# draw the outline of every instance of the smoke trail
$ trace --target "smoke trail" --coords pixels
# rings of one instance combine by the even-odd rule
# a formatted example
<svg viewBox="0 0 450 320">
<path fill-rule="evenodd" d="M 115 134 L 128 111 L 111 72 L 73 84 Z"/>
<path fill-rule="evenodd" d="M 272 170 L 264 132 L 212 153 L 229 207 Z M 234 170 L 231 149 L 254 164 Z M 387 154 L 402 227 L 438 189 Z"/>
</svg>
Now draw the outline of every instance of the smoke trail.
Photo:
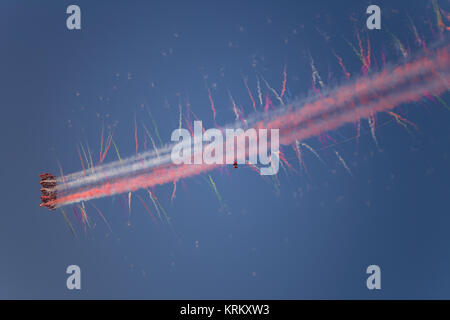
<svg viewBox="0 0 450 320">
<path fill-rule="evenodd" d="M 371 135 L 378 149 L 380 149 L 376 135 L 375 125 L 375 121 L 373 116 L 370 116 L 368 119 L 368 121 L 370 129 Z"/>
<path fill-rule="evenodd" d="M 312 147 L 305 143 L 301 143 L 300 145 L 306 148 L 312 153 L 325 165 L 327 164 L 325 162 L 319 155 Z M 298 140 L 296 140 L 296 144 L 297 144 L 299 151 L 300 149 L 298 145 Z"/>
<path fill-rule="evenodd" d="M 264 78 L 263 80 L 266 86 L 274 95 L 283 107 L 285 105 L 282 99 L 275 89 L 274 90 Z"/>
<path fill-rule="evenodd" d="M 255 100 L 254 101 L 253 95 L 248 85 L 247 78 L 246 79 L 243 75 L 243 80 L 246 88 L 248 92 L 250 99 L 251 99 L 253 108 L 255 112 L 257 112 Z"/>
<path fill-rule="evenodd" d="M 282 87 L 280 95 L 280 98 L 284 98 L 283 97 L 286 91 L 287 77 L 287 68 L 286 63 L 283 70 L 283 76 Z"/>
<path fill-rule="evenodd" d="M 258 129 L 279 129 L 280 143 L 286 145 L 314 137 L 347 124 L 371 117 L 377 112 L 390 110 L 401 104 L 417 101 L 430 94 L 438 95 L 447 91 L 450 78 L 450 58 L 449 47 L 445 46 L 428 55 L 398 67 L 386 69 L 382 72 L 359 78 L 353 83 L 344 85 L 323 93 L 321 98 L 316 97 L 301 101 L 295 101 L 288 105 L 272 112 L 255 115 L 247 120 L 249 126 Z M 203 173 L 216 168 L 220 165 L 185 165 L 174 165 L 171 161 L 170 153 L 173 145 L 168 145 L 159 149 L 159 157 L 152 151 L 141 153 L 130 158 L 96 167 L 95 172 L 84 177 L 83 171 L 58 178 L 57 192 L 59 197 L 50 203 L 57 207 L 78 202 L 137 190 L 171 182 Z M 257 146 L 247 146 L 246 156 L 257 153 Z M 234 147 L 234 140 L 229 146 L 227 141 L 224 147 Z M 240 125 L 238 121 L 234 126 L 228 126 L 229 129 Z"/>
<path fill-rule="evenodd" d="M 263 105 L 262 94 L 260 82 L 259 77 L 257 77 L 257 88 L 258 96 L 260 103 L 261 107 Z"/>
<path fill-rule="evenodd" d="M 349 174 L 351 176 L 353 176 L 351 171 L 347 164 L 340 154 L 339 155 L 338 151 L 334 150 L 335 153 L 338 159 L 342 165 L 346 170 Z"/>
</svg>

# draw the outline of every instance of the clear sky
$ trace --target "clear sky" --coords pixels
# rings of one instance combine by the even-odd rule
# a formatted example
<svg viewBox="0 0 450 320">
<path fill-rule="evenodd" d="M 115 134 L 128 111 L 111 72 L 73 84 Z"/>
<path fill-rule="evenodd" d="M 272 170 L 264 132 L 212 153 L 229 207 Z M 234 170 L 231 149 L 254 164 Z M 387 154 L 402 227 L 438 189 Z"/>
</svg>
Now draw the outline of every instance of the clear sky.
<svg viewBox="0 0 450 320">
<path fill-rule="evenodd" d="M 185 179 L 177 185 L 176 197 L 171 204 L 172 184 L 156 187 L 153 191 L 171 218 L 174 232 L 163 222 L 156 226 L 137 196 L 142 197 L 151 210 L 156 211 L 144 190 L 133 194 L 129 215 L 126 194 L 92 201 L 112 226 L 111 234 L 89 202 L 85 204 L 93 225 L 85 231 L 70 205 L 64 208 L 77 232 L 74 238 L 60 212 L 39 208 L 39 174 L 43 172 L 59 173 L 58 160 L 66 173 L 82 170 L 76 145 L 89 145 L 96 162 L 99 156 L 102 122 L 107 134 L 114 128 L 114 140 L 122 157 L 135 154 L 134 115 L 138 122 L 141 152 L 144 138 L 143 124 L 154 132 L 154 124 L 145 109 L 152 111 L 163 143 L 169 142 L 171 131 L 178 127 L 179 102 L 186 113 L 186 102 L 206 127 L 214 127 L 208 89 L 212 92 L 219 125 L 235 121 L 228 91 L 248 116 L 253 108 L 242 78 L 246 77 L 256 99 L 257 75 L 280 91 L 284 66 L 288 72 L 286 100 L 313 95 L 311 57 L 327 89 L 362 76 L 361 61 L 346 41 L 358 47 L 357 32 L 366 51 L 369 36 L 373 61 L 371 73 L 381 68 L 383 55 L 390 66 L 404 61 L 396 37 L 413 57 L 422 51 L 416 44 L 411 21 L 429 47 L 441 39 L 431 1 L 378 1 L 382 14 L 382 30 L 366 30 L 366 1 L 64 1 L 36 1 L 14 0 L 0 3 L 1 160 L 0 298 L 50 298 L 67 299 L 90 298 L 203 299 L 398 298 L 450 298 L 450 219 L 448 201 L 450 189 L 449 112 L 435 99 L 425 99 L 420 103 L 403 105 L 395 111 L 419 127 L 406 130 L 385 113 L 376 117 L 377 148 L 366 121 L 362 123 L 362 136 L 357 140 L 353 124 L 331 133 L 325 142 L 314 137 L 306 142 L 318 151 L 326 166 L 308 151 L 303 152 L 308 174 L 301 167 L 290 145 L 283 148 L 296 172 L 281 167 L 276 187 L 272 178 L 264 179 L 247 167 L 210 172 L 222 199 L 221 203 L 204 175 Z M 66 289 L 66 267 L 73 264 L 81 266 L 82 290 Z M 81 6 L 81 30 L 66 29 L 66 8 L 72 3 Z M 382 290 L 368 291 L 366 267 L 372 264 L 381 266 Z M 352 77 L 347 81 L 333 52 L 340 56 Z M 336 158 L 336 149 L 354 174 L 350 176 Z M 117 160 L 115 149 L 110 150 L 105 162 Z M 448 12 L 446 1 L 437 1 Z M 448 94 L 441 98 L 450 101 Z"/>
</svg>

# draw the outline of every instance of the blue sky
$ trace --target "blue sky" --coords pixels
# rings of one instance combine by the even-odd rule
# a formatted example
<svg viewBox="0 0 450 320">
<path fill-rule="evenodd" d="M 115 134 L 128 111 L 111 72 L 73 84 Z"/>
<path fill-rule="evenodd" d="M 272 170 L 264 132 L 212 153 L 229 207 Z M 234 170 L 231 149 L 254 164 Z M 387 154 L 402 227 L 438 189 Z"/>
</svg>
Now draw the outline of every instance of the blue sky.
<svg viewBox="0 0 450 320">
<path fill-rule="evenodd" d="M 407 13 L 430 45 L 435 42 L 437 30 L 431 3 L 424 1 L 378 1 L 382 11 L 382 30 L 365 31 L 365 10 L 370 3 L 362 1 L 77 1 L 82 13 L 82 31 L 66 30 L 66 8 L 72 1 L 2 1 L 0 6 L 1 64 L 1 142 L 2 204 L 0 230 L 0 298 L 57 299 L 100 298 L 197 299 L 406 298 L 449 298 L 450 272 L 448 196 L 450 188 L 448 111 L 439 104 L 424 99 L 423 104 L 404 105 L 397 111 L 420 127 L 409 133 L 385 115 L 377 117 L 378 150 L 365 122 L 361 139 L 343 142 L 356 134 L 353 125 L 329 134 L 339 143 L 332 148 L 313 139 L 307 141 L 318 150 L 326 166 L 311 154 L 304 155 L 310 176 L 303 174 L 291 147 L 285 147 L 288 159 L 300 173 L 279 171 L 279 190 L 247 168 L 210 173 L 227 207 L 225 211 L 202 175 L 179 183 L 175 201 L 171 205 L 172 184 L 155 188 L 155 193 L 172 219 L 175 234 L 165 225 L 156 226 L 135 196 L 130 217 L 120 207 L 125 198 L 118 196 L 93 201 L 113 226 L 110 234 L 89 203 L 88 212 L 97 225 L 85 233 L 74 217 L 71 206 L 65 208 L 79 236 L 75 240 L 59 211 L 50 212 L 39 207 L 39 173 L 58 172 L 57 159 L 66 173 L 81 170 L 76 148 L 79 142 L 87 143 L 98 158 L 101 127 L 114 128 L 114 138 L 123 157 L 134 153 L 134 113 L 139 123 L 154 128 L 145 108 L 151 109 L 164 143 L 178 124 L 178 103 L 189 100 L 193 111 L 208 128 L 214 126 L 206 86 L 212 88 L 219 124 L 230 123 L 234 118 L 228 96 L 228 90 L 249 115 L 252 107 L 241 76 L 248 77 L 251 89 L 256 92 L 256 75 L 262 75 L 278 91 L 284 65 L 288 65 L 288 99 L 312 95 L 309 53 L 327 86 L 334 87 L 346 81 L 332 51 L 339 54 L 354 77 L 361 74 L 361 63 L 345 40 L 357 44 L 355 29 L 371 40 L 371 48 L 380 64 L 383 51 L 389 64 L 401 63 L 401 57 L 387 29 L 415 51 Z M 366 268 L 373 263 L 381 266 L 382 291 L 369 291 L 366 287 Z M 66 290 L 66 266 L 78 264 L 82 272 L 82 290 Z M 342 155 L 354 173 L 352 178 L 337 161 L 333 150 Z M 110 152 L 106 161 L 116 160 L 115 152 Z"/>
</svg>

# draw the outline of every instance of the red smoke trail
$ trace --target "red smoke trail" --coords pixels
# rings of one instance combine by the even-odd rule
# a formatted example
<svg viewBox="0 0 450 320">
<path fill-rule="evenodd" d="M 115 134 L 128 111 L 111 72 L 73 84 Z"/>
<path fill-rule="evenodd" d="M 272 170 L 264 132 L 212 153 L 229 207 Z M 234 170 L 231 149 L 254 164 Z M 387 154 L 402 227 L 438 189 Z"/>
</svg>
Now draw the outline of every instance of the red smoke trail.
<svg viewBox="0 0 450 320">
<path fill-rule="evenodd" d="M 350 74 L 347 70 L 343 62 L 342 58 L 338 55 L 336 53 L 333 49 L 332 51 L 333 53 L 336 58 L 337 59 L 340 66 L 341 67 L 343 72 L 347 79 L 349 79 L 351 75 Z"/>
<path fill-rule="evenodd" d="M 99 160 L 101 163 L 101 159 L 103 151 L 103 145 L 104 129 L 104 123 L 102 123 L 101 139 L 100 153 L 99 158 L 100 156 Z"/>
<path fill-rule="evenodd" d="M 156 222 L 156 220 L 154 216 L 151 212 L 149 208 L 145 202 L 142 198 L 141 196 L 137 195 L 136 195 L 139 199 L 143 205 L 146 210 L 154 221 Z"/>
<path fill-rule="evenodd" d="M 134 134 L 136 149 L 136 156 L 138 153 L 138 138 L 137 129 L 136 114 L 134 116 L 134 123 L 135 127 Z"/>
<path fill-rule="evenodd" d="M 101 157 L 100 162 L 101 164 L 104 160 L 106 156 L 111 145 L 112 139 L 112 132 L 111 135 L 109 137 L 108 142 L 106 146 L 105 150 L 102 156 Z"/>
<path fill-rule="evenodd" d="M 280 94 L 280 98 L 284 98 L 283 97 L 286 91 L 287 75 L 287 69 L 286 71 L 287 66 L 285 65 L 283 70 L 283 74 L 282 89 Z"/>
<path fill-rule="evenodd" d="M 256 104 L 251 91 L 248 85 L 247 79 L 244 77 L 243 76 L 243 80 L 248 92 L 250 99 L 251 99 L 253 108 L 255 112 L 257 112 L 256 108 Z"/>
<path fill-rule="evenodd" d="M 171 199 L 172 204 L 175 197 L 177 185 L 177 181 L 175 180 L 174 179 L 173 184 L 174 186 L 171 198 Z"/>
<path fill-rule="evenodd" d="M 213 110 L 213 118 L 215 122 L 216 116 L 216 111 L 213 98 L 212 99 L 212 95 L 210 90 L 208 87 L 208 95 L 211 106 L 212 112 Z"/>
<path fill-rule="evenodd" d="M 81 156 L 81 154 L 78 146 L 77 145 L 77 150 L 81 163 L 83 171 L 84 176 L 86 176 L 86 172 L 83 160 Z"/>
<path fill-rule="evenodd" d="M 420 58 L 390 71 L 386 70 L 380 73 L 360 78 L 356 82 L 339 87 L 320 98 L 302 105 L 294 102 L 284 109 L 253 125 L 257 129 L 279 129 L 280 143 L 286 145 L 320 135 L 349 123 L 353 123 L 371 117 L 377 112 L 390 110 L 401 104 L 419 101 L 428 94 L 440 95 L 448 90 L 448 83 L 450 79 L 450 59 L 449 46 L 437 50 L 435 54 Z M 189 164 L 177 165 L 167 163 L 149 170 L 137 173 L 133 171 L 114 179 L 107 179 L 91 186 L 61 194 L 52 204 L 59 206 L 81 201 L 133 191 L 143 188 L 147 188 L 200 174 L 216 168 L 220 165 L 209 165 L 205 164 L 197 165 Z M 257 147 L 250 145 L 247 155 L 257 153 Z"/>
</svg>

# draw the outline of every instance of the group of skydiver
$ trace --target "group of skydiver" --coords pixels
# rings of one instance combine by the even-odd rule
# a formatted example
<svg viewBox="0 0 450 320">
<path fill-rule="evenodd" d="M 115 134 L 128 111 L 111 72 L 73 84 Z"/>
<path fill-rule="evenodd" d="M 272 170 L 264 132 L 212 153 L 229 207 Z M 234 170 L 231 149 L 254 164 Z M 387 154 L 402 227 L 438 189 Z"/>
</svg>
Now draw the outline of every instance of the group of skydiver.
<svg viewBox="0 0 450 320">
<path fill-rule="evenodd" d="M 41 190 L 41 199 L 42 203 L 40 205 L 41 207 L 44 206 L 51 210 L 55 210 L 55 205 L 51 203 L 52 201 L 56 200 L 56 195 L 57 193 L 55 188 L 57 183 L 56 182 L 56 177 L 53 175 L 49 173 L 44 173 L 40 175 L 41 180 L 40 183 L 42 187 L 40 190 Z"/>
</svg>

